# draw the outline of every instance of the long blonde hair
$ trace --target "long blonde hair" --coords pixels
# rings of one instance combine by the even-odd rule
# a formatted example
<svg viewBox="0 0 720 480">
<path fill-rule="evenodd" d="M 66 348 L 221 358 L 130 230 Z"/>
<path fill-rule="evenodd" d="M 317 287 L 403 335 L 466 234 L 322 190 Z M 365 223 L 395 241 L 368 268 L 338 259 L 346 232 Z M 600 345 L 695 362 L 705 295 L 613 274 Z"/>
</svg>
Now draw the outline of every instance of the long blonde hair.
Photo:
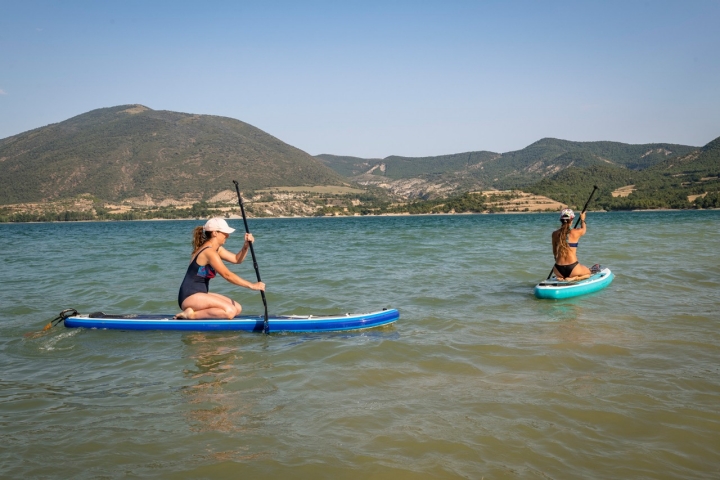
<svg viewBox="0 0 720 480">
<path fill-rule="evenodd" d="M 197 226 L 193 231 L 193 241 L 192 239 L 193 253 L 194 253 L 206 242 L 212 238 L 212 232 L 206 232 L 202 226 Z"/>
<path fill-rule="evenodd" d="M 556 246 L 555 257 L 558 258 L 565 255 L 570 248 L 567 241 L 567 238 L 571 229 L 572 219 L 565 220 L 561 220 L 562 224 L 561 228 L 558 230 L 559 234 L 558 242 Z"/>
</svg>

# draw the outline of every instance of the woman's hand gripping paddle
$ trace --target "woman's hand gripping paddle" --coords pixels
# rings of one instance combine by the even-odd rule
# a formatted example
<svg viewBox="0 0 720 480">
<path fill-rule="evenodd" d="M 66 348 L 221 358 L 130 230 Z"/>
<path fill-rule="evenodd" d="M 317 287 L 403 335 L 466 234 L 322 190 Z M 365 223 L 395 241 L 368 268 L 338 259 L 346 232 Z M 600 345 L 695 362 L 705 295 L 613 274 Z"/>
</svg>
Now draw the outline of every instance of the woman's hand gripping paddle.
<svg viewBox="0 0 720 480">
<path fill-rule="evenodd" d="M 246 233 L 250 233 L 244 208 L 244 204 L 239 189 L 239 185 L 237 181 L 233 180 L 236 190 L 237 195 Z M 268 335 L 269 332 L 268 311 L 266 298 L 264 290 L 261 290 L 261 295 L 265 311 L 263 332 Z M 258 283 L 262 282 L 253 246 L 253 242 L 249 242 L 249 246 Z"/>
<path fill-rule="evenodd" d="M 591 193 L 587 201 L 584 206 L 582 211 L 575 224 L 574 228 L 577 228 L 581 220 L 581 217 L 583 213 L 585 213 L 592 198 L 593 198 L 595 191 L 599 188 L 595 184 L 593 190 Z M 545 280 L 550 279 L 553 274 L 554 270 L 554 266 L 550 272 L 547 278 Z"/>
</svg>

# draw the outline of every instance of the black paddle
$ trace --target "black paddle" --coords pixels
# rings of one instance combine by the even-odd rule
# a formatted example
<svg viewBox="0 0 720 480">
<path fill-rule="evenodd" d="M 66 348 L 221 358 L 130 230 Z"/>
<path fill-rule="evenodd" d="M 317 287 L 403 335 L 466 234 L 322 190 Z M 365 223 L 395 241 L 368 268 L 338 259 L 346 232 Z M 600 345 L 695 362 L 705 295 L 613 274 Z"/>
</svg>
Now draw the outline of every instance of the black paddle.
<svg viewBox="0 0 720 480">
<path fill-rule="evenodd" d="M 592 192 L 584 206 L 582 211 L 575 224 L 574 228 L 577 228 L 581 220 L 581 215 L 586 212 L 588 206 L 595 192 L 598 188 L 595 184 Z M 552 275 L 554 271 L 554 266 L 553 268 L 546 279 L 546 280 L 550 278 Z"/>
<path fill-rule="evenodd" d="M 250 233 L 247 221 L 242 198 L 239 189 L 238 181 L 233 180 L 236 190 L 244 224 L 246 233 Z M 268 313 L 266 297 L 265 296 L 265 292 L 261 290 L 261 295 L 265 310 L 263 331 L 266 335 L 269 331 Z M 249 242 L 249 246 L 258 282 L 261 282 L 260 274 L 253 246 L 253 242 Z"/>
</svg>

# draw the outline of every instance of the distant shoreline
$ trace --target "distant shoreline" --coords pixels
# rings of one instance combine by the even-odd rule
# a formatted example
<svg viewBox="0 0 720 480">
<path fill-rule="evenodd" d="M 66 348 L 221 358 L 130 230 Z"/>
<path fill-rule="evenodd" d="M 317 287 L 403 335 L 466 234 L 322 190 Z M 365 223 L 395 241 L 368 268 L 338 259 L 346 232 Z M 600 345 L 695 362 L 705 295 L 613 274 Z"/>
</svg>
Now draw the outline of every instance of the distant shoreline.
<svg viewBox="0 0 720 480">
<path fill-rule="evenodd" d="M 264 216 L 254 217 L 248 216 L 248 219 L 257 220 L 292 219 L 323 219 L 346 218 L 399 217 L 448 216 L 491 215 L 511 215 L 526 214 L 530 215 L 543 214 L 553 214 L 556 212 L 537 212 L 539 211 L 517 212 L 472 212 L 450 213 L 420 213 L 416 214 L 408 213 L 388 213 L 373 215 L 337 215 L 315 216 Z M 0 222 L 0 225 L 41 224 L 60 224 L 83 223 L 145 222 L 158 221 L 190 221 L 199 222 L 205 220 L 204 218 L 149 218 L 147 219 L 113 219 L 79 220 L 11 222 Z M 652 209 L 618 210 L 613 211 L 599 210 L 588 211 L 588 213 L 640 213 L 663 212 L 683 212 L 706 211 L 718 211 L 720 208 L 707 208 L 705 209 Z M 241 215 L 233 214 L 223 218 L 234 220 L 238 220 L 243 219 Z"/>
</svg>

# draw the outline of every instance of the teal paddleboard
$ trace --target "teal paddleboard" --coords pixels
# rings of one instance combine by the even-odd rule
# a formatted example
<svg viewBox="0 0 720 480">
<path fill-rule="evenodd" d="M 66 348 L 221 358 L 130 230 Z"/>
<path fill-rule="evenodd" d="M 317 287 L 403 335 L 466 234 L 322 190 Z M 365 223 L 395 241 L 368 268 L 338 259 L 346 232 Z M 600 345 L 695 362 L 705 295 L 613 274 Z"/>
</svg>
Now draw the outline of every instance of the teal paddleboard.
<svg viewBox="0 0 720 480">
<path fill-rule="evenodd" d="M 612 282 L 614 275 L 609 268 L 602 268 L 590 277 L 583 280 L 570 282 L 559 280 L 554 276 L 541 282 L 535 286 L 534 293 L 537 298 L 544 299 L 561 299 L 570 298 L 598 291 L 606 287 Z"/>
</svg>

